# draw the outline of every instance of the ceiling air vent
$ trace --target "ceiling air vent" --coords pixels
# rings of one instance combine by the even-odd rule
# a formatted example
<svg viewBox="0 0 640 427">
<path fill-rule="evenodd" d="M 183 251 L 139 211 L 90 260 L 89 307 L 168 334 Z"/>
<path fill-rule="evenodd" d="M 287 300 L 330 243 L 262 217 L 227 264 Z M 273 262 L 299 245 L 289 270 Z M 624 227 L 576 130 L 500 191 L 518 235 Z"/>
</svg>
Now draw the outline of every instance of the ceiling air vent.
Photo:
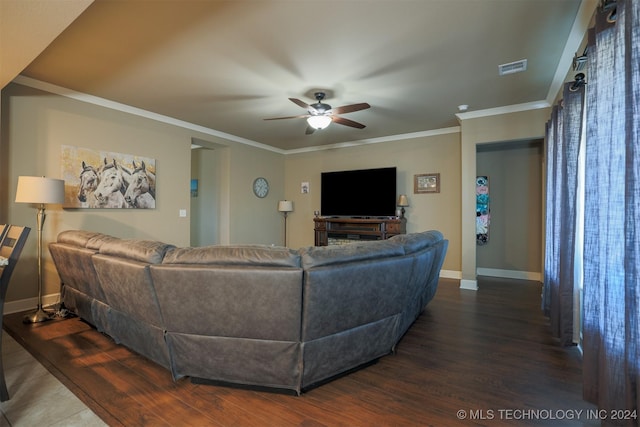
<svg viewBox="0 0 640 427">
<path fill-rule="evenodd" d="M 517 61 L 500 65 L 498 67 L 500 76 L 510 74 L 526 71 L 527 65 L 527 59 Z"/>
</svg>

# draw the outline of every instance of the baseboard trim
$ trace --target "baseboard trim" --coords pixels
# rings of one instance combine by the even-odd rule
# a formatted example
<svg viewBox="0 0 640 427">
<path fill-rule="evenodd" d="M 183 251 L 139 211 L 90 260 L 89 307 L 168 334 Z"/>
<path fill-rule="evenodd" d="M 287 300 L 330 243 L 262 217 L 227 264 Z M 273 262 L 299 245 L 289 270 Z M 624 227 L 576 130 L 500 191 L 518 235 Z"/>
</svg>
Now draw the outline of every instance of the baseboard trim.
<svg viewBox="0 0 640 427">
<path fill-rule="evenodd" d="M 537 281 L 542 281 L 541 273 L 537 272 L 532 272 L 511 270 L 488 268 L 477 268 L 477 274 L 483 276 L 487 276 L 504 278 Z"/>
<path fill-rule="evenodd" d="M 36 310 L 38 303 L 37 297 L 33 297 L 25 299 L 7 302 L 4 305 L 4 314 L 10 314 L 32 310 Z M 43 305 L 45 307 L 57 304 L 60 300 L 60 294 L 58 293 L 43 296 Z"/>
<path fill-rule="evenodd" d="M 441 278 L 456 279 L 461 279 L 462 276 L 460 271 L 442 270 L 441 269 L 439 277 Z"/>
<path fill-rule="evenodd" d="M 478 290 L 477 280 L 464 279 L 460 279 L 460 287 L 461 289 L 478 291 L 476 290 Z"/>
</svg>

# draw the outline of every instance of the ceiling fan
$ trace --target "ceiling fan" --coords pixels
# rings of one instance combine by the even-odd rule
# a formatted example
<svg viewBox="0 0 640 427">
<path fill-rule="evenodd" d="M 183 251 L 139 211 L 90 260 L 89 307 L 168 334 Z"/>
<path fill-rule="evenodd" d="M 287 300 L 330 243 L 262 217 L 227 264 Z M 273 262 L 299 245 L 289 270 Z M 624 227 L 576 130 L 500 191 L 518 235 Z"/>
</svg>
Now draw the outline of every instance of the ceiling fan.
<svg viewBox="0 0 640 427">
<path fill-rule="evenodd" d="M 295 98 L 289 98 L 290 101 L 303 108 L 307 109 L 308 114 L 293 116 L 269 118 L 263 120 L 277 120 L 295 118 L 306 118 L 308 125 L 305 134 L 310 134 L 319 129 L 324 129 L 332 122 L 343 125 L 360 129 L 366 126 L 362 124 L 339 116 L 337 114 L 341 114 L 358 111 L 370 108 L 369 103 L 364 103 L 352 104 L 334 108 L 329 105 L 322 102 L 325 97 L 325 92 L 316 92 L 315 95 L 317 102 L 310 105 L 299 99 Z"/>
</svg>

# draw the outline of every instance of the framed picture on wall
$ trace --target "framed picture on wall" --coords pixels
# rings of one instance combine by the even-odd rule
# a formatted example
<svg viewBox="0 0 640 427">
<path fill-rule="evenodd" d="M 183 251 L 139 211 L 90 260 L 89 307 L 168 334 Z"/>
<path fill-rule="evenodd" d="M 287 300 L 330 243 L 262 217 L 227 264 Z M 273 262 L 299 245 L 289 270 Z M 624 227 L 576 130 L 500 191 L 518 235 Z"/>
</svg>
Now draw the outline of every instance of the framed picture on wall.
<svg viewBox="0 0 640 427">
<path fill-rule="evenodd" d="M 423 193 L 440 193 L 440 173 L 429 173 L 427 174 L 418 174 L 414 175 L 414 194 Z"/>
<path fill-rule="evenodd" d="M 62 174 L 65 184 L 65 197 L 64 208 L 115 209 L 154 209 L 156 202 L 156 159 L 136 155 L 72 146 L 63 145 L 61 154 Z"/>
</svg>

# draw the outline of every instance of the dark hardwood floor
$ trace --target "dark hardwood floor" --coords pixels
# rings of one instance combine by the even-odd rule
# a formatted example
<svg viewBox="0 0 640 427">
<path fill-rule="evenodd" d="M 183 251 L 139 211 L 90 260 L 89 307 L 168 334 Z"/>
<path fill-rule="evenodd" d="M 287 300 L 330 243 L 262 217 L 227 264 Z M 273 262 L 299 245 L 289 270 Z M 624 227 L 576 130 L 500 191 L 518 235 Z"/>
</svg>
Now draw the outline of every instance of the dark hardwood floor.
<svg viewBox="0 0 640 427">
<path fill-rule="evenodd" d="M 191 383 L 188 378 L 173 382 L 168 371 L 119 345 L 76 318 L 57 320 L 37 325 L 24 325 L 21 314 L 6 315 L 4 319 L 5 329 L 108 424 L 114 426 L 466 426 L 476 425 L 497 426 L 532 425 L 565 426 L 601 425 L 588 413 L 596 408 L 581 399 L 581 359 L 577 347 L 563 348 L 550 336 L 548 323 L 540 311 L 541 284 L 534 282 L 479 277 L 479 291 L 460 290 L 458 281 L 442 279 L 436 296 L 398 345 L 396 353 L 382 358 L 377 363 L 321 386 L 299 396 Z"/>
</svg>

